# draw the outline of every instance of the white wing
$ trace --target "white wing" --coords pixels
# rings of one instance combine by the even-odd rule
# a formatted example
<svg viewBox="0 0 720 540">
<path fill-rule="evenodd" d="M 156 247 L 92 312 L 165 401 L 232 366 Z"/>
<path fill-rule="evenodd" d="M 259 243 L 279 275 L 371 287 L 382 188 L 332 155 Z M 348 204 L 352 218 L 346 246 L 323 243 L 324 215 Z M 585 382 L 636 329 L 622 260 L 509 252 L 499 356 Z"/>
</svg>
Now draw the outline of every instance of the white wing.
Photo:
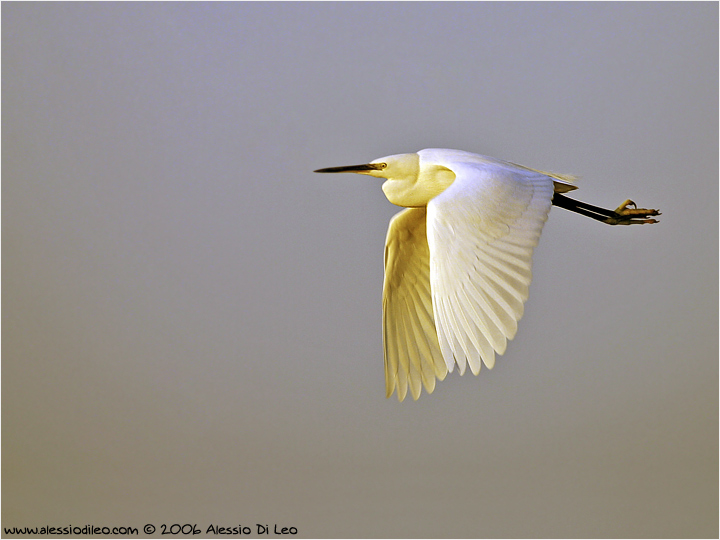
<svg viewBox="0 0 720 540">
<path fill-rule="evenodd" d="M 419 397 L 422 384 L 430 394 L 435 387 L 435 378 L 444 379 L 447 369 L 439 346 L 434 323 L 430 284 L 430 255 L 426 234 L 426 208 L 409 208 L 395 215 L 390 223 L 385 247 L 385 275 L 383 293 L 383 333 L 386 385 L 386 391 L 388 398 L 397 387 L 398 400 L 403 401 L 409 387 L 414 399 Z"/>
<path fill-rule="evenodd" d="M 430 277 L 432 300 L 439 343 L 448 370 L 452 371 L 456 361 L 462 375 L 468 363 L 474 375 L 480 371 L 482 361 L 489 368 L 493 367 L 495 352 L 502 355 L 517 329 L 517 322 L 522 316 L 531 278 L 531 257 L 550 209 L 553 195 L 553 179 L 543 173 L 472 155 L 472 160 L 466 160 L 464 152 L 443 163 L 440 159 L 433 159 L 454 172 L 457 178 L 446 190 L 432 200 L 427 206 L 427 233 L 430 255 Z"/>
</svg>

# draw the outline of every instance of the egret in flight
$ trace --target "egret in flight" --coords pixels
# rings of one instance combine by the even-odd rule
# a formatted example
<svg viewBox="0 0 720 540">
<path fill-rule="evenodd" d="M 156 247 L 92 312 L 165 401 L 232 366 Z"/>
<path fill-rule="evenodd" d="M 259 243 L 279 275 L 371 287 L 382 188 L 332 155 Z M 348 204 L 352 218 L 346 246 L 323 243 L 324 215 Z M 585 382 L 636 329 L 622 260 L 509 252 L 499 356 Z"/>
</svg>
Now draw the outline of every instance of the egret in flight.
<svg viewBox="0 0 720 540">
<path fill-rule="evenodd" d="M 383 295 L 383 333 L 386 392 L 388 398 L 395 390 L 401 402 L 409 391 L 416 400 L 423 385 L 429 394 L 434 390 L 436 378 L 442 381 L 457 363 L 461 376 L 468 366 L 476 376 L 483 365 L 493 368 L 496 353 L 502 355 L 506 349 L 507 341 L 515 336 L 518 320 L 522 317 L 531 279 L 531 257 L 552 204 L 611 225 L 652 224 L 658 210 L 638 208 L 628 199 L 615 210 L 608 210 L 571 199 L 562 194 L 576 189 L 574 176 L 545 172 L 465 151 L 445 149 L 425 149 L 416 153 L 400 154 L 377 159 L 367 164 L 319 169 L 319 173 L 353 172 L 386 179 L 381 188 L 391 203 L 405 208 L 391 219 L 386 241 Z"/>
</svg>

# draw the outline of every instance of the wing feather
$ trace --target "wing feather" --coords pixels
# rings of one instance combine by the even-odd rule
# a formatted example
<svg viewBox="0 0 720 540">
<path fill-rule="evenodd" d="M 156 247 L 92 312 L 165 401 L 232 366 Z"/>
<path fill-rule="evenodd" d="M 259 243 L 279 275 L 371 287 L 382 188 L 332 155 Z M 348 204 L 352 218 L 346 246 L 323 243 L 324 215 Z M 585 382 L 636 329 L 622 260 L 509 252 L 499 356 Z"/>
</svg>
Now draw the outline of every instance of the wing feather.
<svg viewBox="0 0 720 540">
<path fill-rule="evenodd" d="M 432 306 L 430 302 L 430 294 L 428 290 L 427 297 L 427 304 L 422 306 L 415 306 L 415 320 L 422 344 L 424 356 L 422 360 L 433 360 L 437 359 L 438 361 L 429 362 L 429 368 L 439 380 L 443 380 L 448 372 L 440 350 L 436 334 L 435 324 L 432 318 Z M 428 375 L 428 383 L 431 379 Z M 429 394 L 432 391 L 428 389 Z M 432 383 L 434 387 L 434 380 Z"/>
<path fill-rule="evenodd" d="M 410 208 L 399 213 L 390 221 L 385 250 L 385 276 L 383 292 L 383 326 L 386 386 L 386 391 L 388 398 L 395 390 L 400 401 L 406 397 L 408 388 L 414 399 L 418 399 L 423 385 L 429 394 L 435 389 L 435 378 L 443 379 L 448 370 L 436 334 L 432 303 L 430 273 L 430 255 L 426 233 L 426 208 Z"/>
<path fill-rule="evenodd" d="M 414 348 L 413 353 L 416 355 L 417 361 L 414 366 L 419 372 L 423 385 L 430 394 L 434 388 L 435 380 L 434 369 L 427 360 L 432 358 L 432 351 L 427 341 L 427 337 L 420 321 L 414 308 L 407 304 L 407 300 L 405 300 L 406 308 L 408 315 L 406 322 L 410 325 L 409 336 Z M 432 326 L 432 333 L 436 332 Z"/>
<path fill-rule="evenodd" d="M 390 331 L 389 325 L 384 318 L 383 325 L 384 359 L 386 388 L 386 396 L 389 397 L 393 392 L 397 384 L 398 363 L 396 342 L 395 344 L 392 340 L 393 335 Z M 386 310 L 384 304 L 384 312 Z"/>
<path fill-rule="evenodd" d="M 422 371 L 421 362 L 417 348 L 416 343 L 407 326 L 408 321 L 407 312 L 397 319 L 402 330 L 402 341 L 406 346 L 406 353 L 405 357 L 409 359 L 407 370 L 409 375 L 408 380 L 411 393 L 415 401 L 419 397 L 422 386 L 422 382 L 421 371 Z"/>
<path fill-rule="evenodd" d="M 484 364 L 489 368 L 493 368 L 495 351 L 489 339 L 491 322 L 488 319 L 483 309 L 478 305 L 473 291 L 464 290 L 468 303 L 472 308 L 472 312 L 478 332 L 476 339 L 477 346 Z M 476 375 L 479 373 L 481 365 L 472 371 Z"/>
<path fill-rule="evenodd" d="M 484 325 L 483 331 L 485 337 L 495 351 L 501 354 L 505 349 L 505 336 L 501 328 L 502 325 L 494 312 L 494 308 L 482 290 L 474 287 L 465 287 L 469 296 L 471 296 L 478 308 L 479 313 L 482 313 L 482 317 Z"/>
<path fill-rule="evenodd" d="M 455 181 L 442 193 L 429 202 L 427 209 L 427 234 L 430 253 L 430 282 L 440 349 L 449 368 L 455 362 L 462 374 L 468 364 L 476 375 L 480 369 L 480 359 L 489 368 L 493 367 L 495 354 L 502 354 L 516 333 L 518 320 L 522 317 L 531 279 L 532 254 L 550 210 L 556 176 L 502 162 L 481 159 L 473 154 L 471 159 L 461 154 L 442 163 L 443 156 L 433 156 L 433 161 L 453 171 L 456 175 Z"/>
<path fill-rule="evenodd" d="M 457 317 L 462 327 L 465 331 L 470 343 L 467 343 L 468 339 L 465 340 L 467 346 L 465 349 L 468 364 L 472 372 L 476 375 L 480 370 L 482 362 L 481 353 L 484 347 L 482 342 L 487 341 L 482 338 L 481 328 L 482 328 L 477 310 L 463 288 L 458 289 L 457 301 L 462 307 L 457 313 Z"/>
<path fill-rule="evenodd" d="M 460 327 L 455 316 L 455 311 L 452 305 L 452 298 L 448 297 L 439 297 L 441 304 L 441 310 L 445 316 L 442 324 L 446 322 L 448 331 L 444 334 L 449 341 L 449 345 L 459 369 L 461 376 L 465 372 L 467 361 L 460 341 L 463 336 Z"/>
</svg>

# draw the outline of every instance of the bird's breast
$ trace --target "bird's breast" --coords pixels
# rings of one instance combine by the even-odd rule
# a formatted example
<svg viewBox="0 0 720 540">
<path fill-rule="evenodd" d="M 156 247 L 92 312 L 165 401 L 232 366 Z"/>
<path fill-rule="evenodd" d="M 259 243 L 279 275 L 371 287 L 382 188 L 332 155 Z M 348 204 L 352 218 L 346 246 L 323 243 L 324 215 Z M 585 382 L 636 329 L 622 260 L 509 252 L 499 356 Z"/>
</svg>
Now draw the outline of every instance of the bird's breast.
<svg viewBox="0 0 720 540">
<path fill-rule="evenodd" d="M 403 207 L 425 207 L 431 200 L 444 191 L 454 182 L 455 175 L 451 170 L 444 167 L 436 166 L 432 170 L 422 171 L 416 180 L 396 179 L 391 178 L 382 184 L 382 188 L 388 200 L 393 204 Z"/>
</svg>

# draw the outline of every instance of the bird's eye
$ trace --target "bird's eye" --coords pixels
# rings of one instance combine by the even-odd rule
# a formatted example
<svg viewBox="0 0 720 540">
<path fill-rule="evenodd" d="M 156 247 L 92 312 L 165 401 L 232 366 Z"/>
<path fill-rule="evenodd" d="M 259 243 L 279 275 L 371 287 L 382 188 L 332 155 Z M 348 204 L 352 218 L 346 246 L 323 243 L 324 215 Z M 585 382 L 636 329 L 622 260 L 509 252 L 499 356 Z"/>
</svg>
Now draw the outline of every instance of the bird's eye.
<svg viewBox="0 0 720 540">
<path fill-rule="evenodd" d="M 379 166 L 379 170 L 383 170 L 387 168 L 387 163 L 380 163 Z"/>
</svg>

